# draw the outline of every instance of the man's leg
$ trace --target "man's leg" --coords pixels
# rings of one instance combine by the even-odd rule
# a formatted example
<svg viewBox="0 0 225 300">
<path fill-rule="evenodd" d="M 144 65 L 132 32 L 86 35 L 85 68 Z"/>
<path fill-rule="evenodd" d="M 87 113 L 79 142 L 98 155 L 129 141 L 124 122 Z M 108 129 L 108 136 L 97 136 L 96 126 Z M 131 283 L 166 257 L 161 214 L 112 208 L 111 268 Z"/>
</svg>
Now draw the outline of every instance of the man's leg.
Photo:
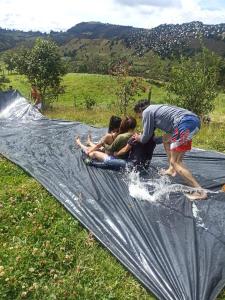
<svg viewBox="0 0 225 300">
<path fill-rule="evenodd" d="M 171 151 L 171 164 L 178 174 L 185 179 L 186 182 L 191 186 L 197 188 L 201 188 L 201 187 L 197 181 L 195 179 L 191 173 L 187 168 L 182 161 L 184 154 L 184 152 L 181 152 Z"/>
<path fill-rule="evenodd" d="M 171 163 L 175 170 L 190 186 L 198 189 L 199 187 L 200 191 L 198 192 L 194 192 L 191 196 L 187 195 L 191 200 L 204 199 L 208 196 L 207 195 L 204 191 L 201 190 L 202 188 L 195 178 L 194 178 L 192 174 L 187 168 L 182 161 L 184 156 L 185 152 L 183 152 L 171 151 Z"/>
<path fill-rule="evenodd" d="M 166 151 L 168 160 L 169 166 L 167 170 L 163 170 L 162 174 L 165 175 L 176 176 L 176 172 L 172 164 L 171 163 L 171 153 L 170 149 L 171 139 L 171 135 L 167 134 L 166 133 L 163 137 L 163 143 L 165 151 Z"/>
</svg>

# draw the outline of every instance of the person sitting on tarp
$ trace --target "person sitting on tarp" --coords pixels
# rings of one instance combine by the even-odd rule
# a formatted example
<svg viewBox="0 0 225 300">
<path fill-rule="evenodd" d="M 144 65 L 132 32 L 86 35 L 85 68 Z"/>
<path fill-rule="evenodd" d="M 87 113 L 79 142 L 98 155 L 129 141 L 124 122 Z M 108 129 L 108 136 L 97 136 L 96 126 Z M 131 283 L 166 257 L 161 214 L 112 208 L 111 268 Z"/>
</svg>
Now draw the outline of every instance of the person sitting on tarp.
<svg viewBox="0 0 225 300">
<path fill-rule="evenodd" d="M 133 136 L 128 140 L 128 141 L 127 145 L 117 152 L 114 152 L 114 156 L 116 157 L 127 154 L 128 156 L 126 162 L 127 163 L 132 167 L 143 168 L 148 168 L 151 161 L 156 144 L 161 143 L 160 138 L 156 138 L 152 136 L 147 143 L 143 144 L 139 142 L 137 142 Z"/>
<path fill-rule="evenodd" d="M 178 173 L 182 177 L 193 187 L 199 189 L 192 193 L 192 195 L 187 195 L 191 200 L 204 199 L 208 196 L 187 168 L 182 162 L 185 152 L 191 150 L 192 137 L 200 130 L 200 120 L 198 116 L 192 112 L 182 108 L 168 105 L 150 105 L 149 101 L 144 99 L 139 101 L 134 107 L 134 111 L 142 118 L 143 126 L 143 133 L 140 135 L 135 133 L 135 139 L 144 144 L 153 136 L 155 127 L 167 132 L 163 139 L 164 147 L 167 153 L 169 164 L 169 168 L 163 172 L 166 175 L 170 175 L 174 176 Z"/>
<path fill-rule="evenodd" d="M 108 160 L 105 162 L 100 162 L 86 157 L 88 156 L 83 155 L 83 158 L 86 164 L 97 167 L 115 169 L 120 169 L 128 166 L 132 168 L 134 167 L 139 170 L 148 168 L 151 161 L 156 144 L 162 143 L 162 137 L 153 137 L 145 144 L 138 142 L 132 137 L 131 137 L 123 148 L 117 152 L 113 152 L 114 160 Z M 82 145 L 83 150 L 85 150 L 88 148 L 86 146 Z M 126 159 L 117 158 L 121 156 L 126 156 Z"/>
<path fill-rule="evenodd" d="M 128 157 L 128 153 L 116 157 L 112 154 L 118 151 L 124 147 L 127 143 L 129 139 L 133 134 L 136 126 L 136 120 L 132 117 L 130 116 L 128 117 L 123 118 L 119 129 L 119 133 L 115 139 L 112 144 L 105 144 L 104 147 L 104 151 L 106 152 L 96 151 L 89 151 L 90 148 L 87 147 L 82 144 L 79 138 L 76 139 L 76 143 L 82 148 L 89 157 L 90 159 L 99 161 L 104 163 L 106 167 L 110 165 L 112 168 L 115 164 L 115 168 L 116 168 L 119 162 L 118 160 L 120 159 L 122 164 L 122 159 L 124 159 Z M 114 164 L 115 157 L 116 159 L 117 157 L 117 159 Z"/>
<path fill-rule="evenodd" d="M 86 154 L 88 154 L 91 152 L 101 149 L 105 144 L 110 145 L 111 145 L 119 133 L 119 130 L 122 119 L 119 117 L 118 116 L 112 115 L 110 119 L 108 129 L 108 133 L 102 137 L 98 143 L 96 144 L 92 142 L 91 137 L 92 136 L 88 135 L 87 144 L 89 147 L 87 148 L 85 147 Z"/>
<path fill-rule="evenodd" d="M 42 108 L 42 104 L 41 97 L 40 93 L 37 88 L 36 85 L 32 84 L 31 89 L 31 98 L 33 99 L 34 103 L 34 107 L 35 107 L 39 110 L 43 109 Z"/>
</svg>

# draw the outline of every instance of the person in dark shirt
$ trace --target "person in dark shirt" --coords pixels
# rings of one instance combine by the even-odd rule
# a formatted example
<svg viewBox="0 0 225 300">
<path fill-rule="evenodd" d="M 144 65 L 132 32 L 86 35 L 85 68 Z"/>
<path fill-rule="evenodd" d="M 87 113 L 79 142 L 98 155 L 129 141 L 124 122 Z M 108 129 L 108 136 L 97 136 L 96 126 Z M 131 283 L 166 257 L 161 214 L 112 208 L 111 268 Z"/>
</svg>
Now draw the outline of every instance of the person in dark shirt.
<svg viewBox="0 0 225 300">
<path fill-rule="evenodd" d="M 121 156 L 119 155 L 127 156 L 127 162 L 132 164 L 135 167 L 142 167 L 147 168 L 149 165 L 151 161 L 156 144 L 154 136 L 152 136 L 147 143 L 143 144 L 137 141 L 136 141 L 134 137 L 131 137 L 128 141 L 127 145 L 124 147 L 119 151 L 114 153 L 115 156 Z"/>
</svg>

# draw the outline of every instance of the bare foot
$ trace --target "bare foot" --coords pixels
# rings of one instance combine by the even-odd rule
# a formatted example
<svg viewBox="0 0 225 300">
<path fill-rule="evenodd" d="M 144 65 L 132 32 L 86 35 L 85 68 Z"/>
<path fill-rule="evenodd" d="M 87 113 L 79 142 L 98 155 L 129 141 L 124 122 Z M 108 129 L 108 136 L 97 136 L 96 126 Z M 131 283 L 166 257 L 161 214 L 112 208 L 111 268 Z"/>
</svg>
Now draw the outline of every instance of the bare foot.
<svg viewBox="0 0 225 300">
<path fill-rule="evenodd" d="M 176 172 L 174 169 L 170 168 L 166 170 L 165 169 L 161 169 L 159 172 L 160 175 L 168 175 L 174 177 L 175 177 L 177 173 Z"/>
<path fill-rule="evenodd" d="M 81 145 L 80 138 L 78 135 L 75 139 L 75 143 L 80 146 Z"/>
<path fill-rule="evenodd" d="M 190 194 L 186 193 L 185 192 L 186 197 L 191 201 L 198 200 L 206 200 L 207 198 L 207 193 L 204 191 L 197 191 Z"/>
<path fill-rule="evenodd" d="M 88 134 L 87 140 L 87 144 L 89 147 L 92 143 L 92 138 L 91 134 Z"/>
</svg>

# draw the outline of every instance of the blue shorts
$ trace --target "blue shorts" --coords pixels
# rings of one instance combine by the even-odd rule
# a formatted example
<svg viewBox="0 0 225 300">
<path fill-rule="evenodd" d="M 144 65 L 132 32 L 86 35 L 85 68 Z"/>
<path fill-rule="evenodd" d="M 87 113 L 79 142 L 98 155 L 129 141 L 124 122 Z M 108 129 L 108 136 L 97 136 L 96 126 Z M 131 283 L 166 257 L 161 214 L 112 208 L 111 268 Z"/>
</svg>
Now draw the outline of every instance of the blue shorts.
<svg viewBox="0 0 225 300">
<path fill-rule="evenodd" d="M 191 115 L 185 115 L 181 120 L 177 127 L 176 127 L 174 131 L 171 139 L 170 150 L 173 151 L 184 152 L 190 150 L 191 150 L 193 136 L 199 131 L 200 127 L 200 120 L 197 116 Z"/>
<path fill-rule="evenodd" d="M 115 169 L 124 168 L 126 165 L 126 160 L 117 158 L 113 156 L 109 156 L 104 160 L 104 164 L 106 167 Z"/>
</svg>

